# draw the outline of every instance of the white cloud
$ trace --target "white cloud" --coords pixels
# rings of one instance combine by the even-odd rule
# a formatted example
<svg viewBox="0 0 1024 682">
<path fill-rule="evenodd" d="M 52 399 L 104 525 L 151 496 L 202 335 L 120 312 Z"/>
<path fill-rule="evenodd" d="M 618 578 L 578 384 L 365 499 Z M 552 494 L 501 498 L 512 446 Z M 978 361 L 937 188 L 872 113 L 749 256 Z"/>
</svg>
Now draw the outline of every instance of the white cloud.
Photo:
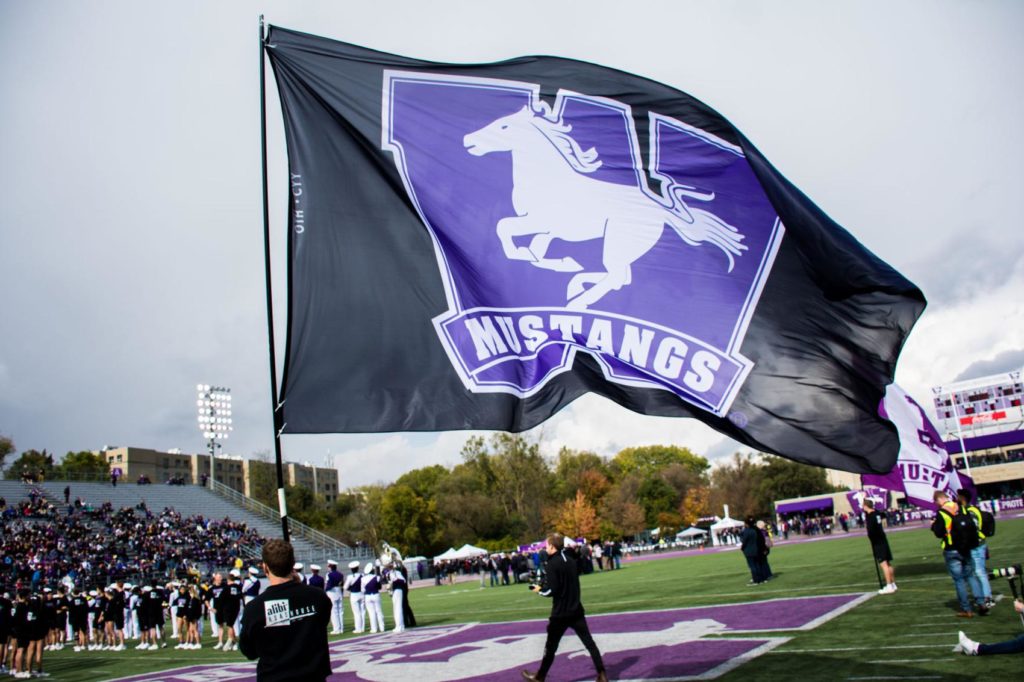
<svg viewBox="0 0 1024 682">
<path fill-rule="evenodd" d="M 932 387 L 952 382 L 967 366 L 1019 349 L 1024 340 L 1024 259 L 1020 258 L 1000 283 L 978 285 L 964 281 L 961 293 L 954 302 L 942 301 L 933 302 L 919 321 L 903 350 L 897 372 L 897 382 L 922 405 L 930 401 Z"/>
</svg>

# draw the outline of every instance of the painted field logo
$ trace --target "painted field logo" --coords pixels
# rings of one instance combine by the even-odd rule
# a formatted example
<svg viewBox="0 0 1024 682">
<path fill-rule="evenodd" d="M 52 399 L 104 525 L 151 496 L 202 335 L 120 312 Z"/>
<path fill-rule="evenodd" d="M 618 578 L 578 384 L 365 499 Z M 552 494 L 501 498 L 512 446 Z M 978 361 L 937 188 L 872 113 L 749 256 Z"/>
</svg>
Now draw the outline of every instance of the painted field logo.
<svg viewBox="0 0 1024 682">
<path fill-rule="evenodd" d="M 451 360 L 469 391 L 531 395 L 557 374 L 571 369 L 576 352 L 588 352 L 599 362 L 608 380 L 627 385 L 663 388 L 714 414 L 724 415 L 753 364 L 738 351 L 785 230 L 740 149 L 704 131 L 653 112 L 649 114 L 649 175 L 645 172 L 632 110 L 621 102 L 561 90 L 550 103 L 542 100 L 536 84 L 431 74 L 384 71 L 382 147 L 393 154 L 409 196 L 432 235 L 449 308 L 433 322 Z"/>
<path fill-rule="evenodd" d="M 873 597 L 870 593 L 794 598 L 694 608 L 596 615 L 587 618 L 612 680 L 681 680 L 714 679 L 790 640 L 793 633 L 811 630 Z M 542 656 L 545 638 L 545 620 L 454 625 L 414 628 L 402 633 L 391 633 L 338 641 L 331 644 L 332 682 L 484 682 L 519 679 L 519 670 L 535 667 Z M 208 680 L 252 681 L 256 677 L 253 663 L 233 663 L 214 666 L 197 666 L 125 678 L 121 682 L 198 682 Z M 554 666 L 558 679 L 573 680 L 594 679 L 590 657 L 576 636 L 570 635 L 563 639 Z"/>
</svg>

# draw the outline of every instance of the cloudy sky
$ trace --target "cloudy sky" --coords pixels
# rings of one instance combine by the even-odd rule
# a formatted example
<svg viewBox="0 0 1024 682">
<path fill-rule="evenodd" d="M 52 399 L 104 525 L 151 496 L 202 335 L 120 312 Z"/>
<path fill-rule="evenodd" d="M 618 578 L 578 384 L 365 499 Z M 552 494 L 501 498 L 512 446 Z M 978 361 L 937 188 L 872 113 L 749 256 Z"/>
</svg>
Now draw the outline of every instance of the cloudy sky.
<svg viewBox="0 0 1024 682">
<path fill-rule="evenodd" d="M 934 385 L 1024 365 L 1024 131 L 1024 2 L 959 0 L 823 2 L 745 0 L 620 2 L 275 2 L 2 0 L 0 10 L 0 430 L 20 447 L 64 451 L 123 445 L 202 452 L 203 441 L 194 421 L 196 383 L 230 385 L 235 399 L 235 430 L 226 451 L 245 456 L 272 449 L 262 249 L 257 22 L 260 10 L 270 23 L 406 55 L 440 61 L 481 62 L 529 54 L 552 54 L 597 62 L 660 80 L 702 99 L 736 124 L 776 167 L 857 238 L 920 286 L 930 301 L 901 358 L 896 381 L 924 403 Z M 731 454 L 737 446 L 695 421 L 639 417 L 599 398 L 583 398 L 535 432 L 548 453 L 563 445 L 610 454 L 627 445 L 674 442 L 714 458 Z M 344 486 L 391 480 L 404 470 L 433 463 L 456 463 L 466 432 L 435 434 L 288 436 L 284 440 L 285 459 L 337 465 Z M 272 83 L 269 106 L 270 181 L 276 292 L 283 295 L 286 168 L 280 113 Z M 276 297 L 280 335 L 285 301 Z"/>
</svg>

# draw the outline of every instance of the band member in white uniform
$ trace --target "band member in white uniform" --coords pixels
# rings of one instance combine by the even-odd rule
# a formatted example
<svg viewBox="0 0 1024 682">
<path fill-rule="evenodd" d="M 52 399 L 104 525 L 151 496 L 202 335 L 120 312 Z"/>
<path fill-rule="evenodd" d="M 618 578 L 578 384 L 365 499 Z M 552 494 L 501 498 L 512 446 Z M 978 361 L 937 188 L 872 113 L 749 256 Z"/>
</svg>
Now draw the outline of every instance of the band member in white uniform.
<svg viewBox="0 0 1024 682">
<path fill-rule="evenodd" d="M 375 571 L 373 563 L 366 563 L 361 584 L 364 595 L 366 609 L 369 619 L 370 633 L 385 632 L 384 616 L 381 603 L 380 590 L 381 583 L 380 578 Z"/>
<path fill-rule="evenodd" d="M 247 604 L 259 595 L 261 584 L 259 578 L 259 571 L 255 566 L 250 566 L 248 570 L 248 575 L 242 586 L 243 598 L 243 604 Z"/>
<path fill-rule="evenodd" d="M 354 632 L 357 634 L 365 632 L 364 607 L 364 599 L 361 586 L 362 579 L 362 575 L 359 571 L 360 565 L 359 560 L 350 562 L 349 567 L 351 571 L 344 584 L 343 589 L 349 592 L 350 600 L 350 604 L 353 614 L 353 620 Z"/>
<path fill-rule="evenodd" d="M 332 629 L 330 635 L 338 635 L 343 633 L 343 594 L 342 587 L 344 580 L 344 576 L 338 570 L 338 565 L 336 560 L 329 560 L 327 563 L 328 571 L 325 588 L 328 596 L 332 604 L 331 617 Z"/>
</svg>

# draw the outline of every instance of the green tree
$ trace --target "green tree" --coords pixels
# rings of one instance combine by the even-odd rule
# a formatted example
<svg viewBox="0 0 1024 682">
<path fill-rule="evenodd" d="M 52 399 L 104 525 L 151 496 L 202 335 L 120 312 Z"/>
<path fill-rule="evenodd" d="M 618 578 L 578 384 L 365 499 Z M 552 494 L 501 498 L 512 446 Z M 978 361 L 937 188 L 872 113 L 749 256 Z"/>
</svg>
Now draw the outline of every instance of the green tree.
<svg viewBox="0 0 1024 682">
<path fill-rule="evenodd" d="M 422 468 L 410 471 L 402 475 L 395 481 L 395 485 L 407 485 L 417 495 L 428 500 L 436 499 L 438 490 L 450 473 L 448 469 L 440 464 Z"/>
<path fill-rule="evenodd" d="M 750 455 L 742 455 L 737 451 L 730 462 L 716 467 L 711 474 L 712 484 L 710 498 L 711 511 L 716 514 L 722 513 L 723 505 L 729 505 L 730 509 L 729 515 L 733 518 L 742 519 L 749 515 L 757 516 L 769 514 L 770 509 L 764 506 L 759 499 L 758 492 L 762 478 L 763 466 Z"/>
<path fill-rule="evenodd" d="M 395 484 L 388 487 L 383 496 L 381 505 L 380 524 L 382 539 L 395 546 L 406 555 L 416 555 L 422 553 L 432 553 L 439 548 L 440 531 L 436 504 L 435 500 L 427 500 L 417 494 L 410 486 L 403 484 Z"/>
<path fill-rule="evenodd" d="M 271 460 L 269 451 L 264 450 L 254 455 L 250 462 L 249 469 L 249 496 L 259 502 L 276 509 L 278 505 L 276 466 Z"/>
<path fill-rule="evenodd" d="M 110 467 L 106 459 L 101 455 L 88 451 L 80 451 L 78 452 L 68 452 L 55 470 L 56 475 L 69 478 L 96 478 L 109 475 Z"/>
<path fill-rule="evenodd" d="M 695 454 L 687 448 L 673 445 L 652 445 L 625 448 L 613 458 L 612 463 L 623 475 L 638 473 L 645 478 L 659 473 L 670 465 L 677 464 L 699 475 L 703 475 L 709 468 L 709 464 L 706 458 Z"/>
<path fill-rule="evenodd" d="M 285 492 L 288 516 L 299 522 L 316 529 L 322 529 L 326 527 L 328 520 L 326 509 L 323 499 L 315 495 L 308 487 L 285 485 Z"/>
<path fill-rule="evenodd" d="M 16 447 L 12 439 L 8 436 L 0 435 L 0 469 L 3 469 L 3 464 L 7 456 L 15 452 Z"/>
<path fill-rule="evenodd" d="M 24 452 L 10 464 L 5 473 L 5 478 L 9 480 L 19 480 L 24 472 L 29 472 L 37 476 L 41 471 L 44 477 L 49 478 L 54 468 L 53 456 L 45 450 L 41 451 L 31 449 Z"/>
<path fill-rule="evenodd" d="M 361 499 L 358 507 L 349 515 L 344 525 L 344 535 L 349 543 L 364 542 L 376 550 L 380 548 L 381 541 L 387 539 L 382 537 L 381 522 L 383 498 L 386 491 L 385 486 L 377 485 L 369 485 L 357 489 L 353 492 Z"/>
<path fill-rule="evenodd" d="M 658 476 L 653 476 L 642 481 L 637 492 L 636 502 L 644 509 L 646 523 L 652 527 L 658 525 L 658 515 L 664 513 L 674 513 L 682 498 L 677 491 L 662 478 Z"/>
<path fill-rule="evenodd" d="M 761 470 L 761 478 L 757 490 L 759 507 L 770 511 L 774 502 L 778 500 L 841 491 L 828 482 L 825 468 L 808 465 L 780 457 L 767 455 Z"/>
<path fill-rule="evenodd" d="M 608 489 L 600 490 L 602 486 L 600 481 L 608 481 L 610 475 L 607 460 L 591 452 L 573 450 L 563 447 L 559 452 L 554 471 L 554 495 L 556 499 L 572 499 L 578 490 L 583 490 L 589 500 L 598 501 Z"/>
</svg>

